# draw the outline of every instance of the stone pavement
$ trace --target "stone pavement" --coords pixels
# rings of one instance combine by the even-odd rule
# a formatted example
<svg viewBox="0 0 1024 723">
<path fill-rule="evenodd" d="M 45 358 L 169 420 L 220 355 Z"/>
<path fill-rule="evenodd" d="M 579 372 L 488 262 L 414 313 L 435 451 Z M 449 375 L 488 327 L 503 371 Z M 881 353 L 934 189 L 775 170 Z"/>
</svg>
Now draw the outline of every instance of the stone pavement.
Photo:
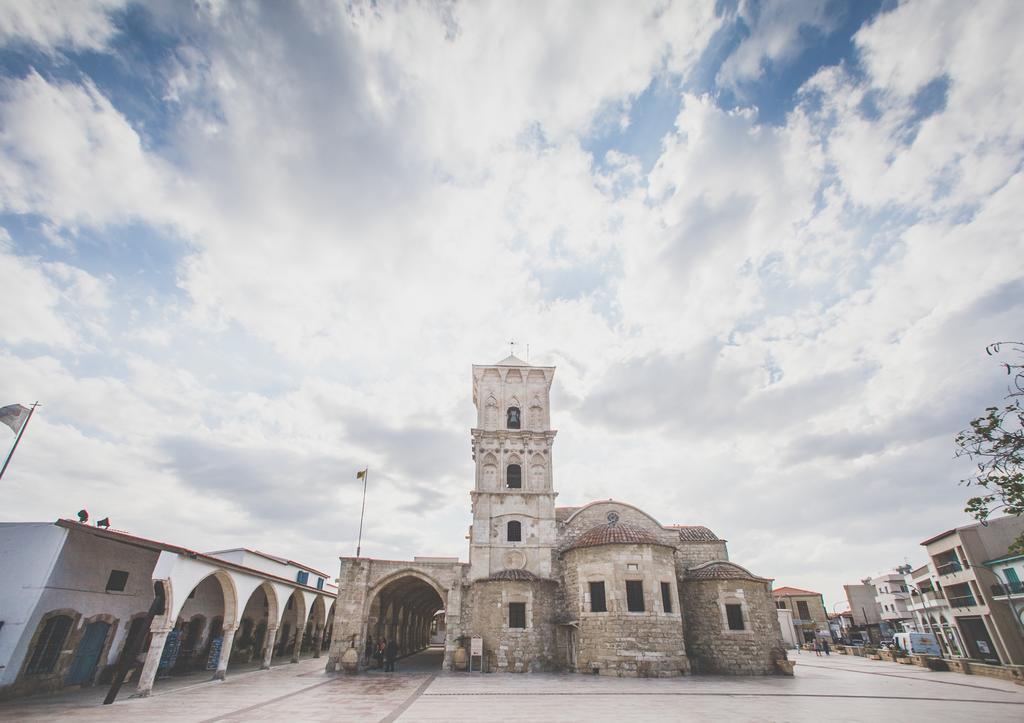
<svg viewBox="0 0 1024 723">
<path fill-rule="evenodd" d="M 499 675 L 438 673 L 439 654 L 430 651 L 399 662 L 398 674 L 372 672 L 353 677 L 323 673 L 323 659 L 233 675 L 223 682 L 211 682 L 161 691 L 158 684 L 151 699 L 122 698 L 112 706 L 100 706 L 95 692 L 31 698 L 0 705 L 1 720 L 214 721 L 283 720 L 310 721 L 578 721 L 624 720 L 861 721 L 875 717 L 903 721 L 1024 721 L 1024 688 L 1013 683 L 844 656 L 817 657 L 807 653 L 798 654 L 795 678 L 695 676 L 675 679 L 633 679 L 561 674 Z"/>
</svg>

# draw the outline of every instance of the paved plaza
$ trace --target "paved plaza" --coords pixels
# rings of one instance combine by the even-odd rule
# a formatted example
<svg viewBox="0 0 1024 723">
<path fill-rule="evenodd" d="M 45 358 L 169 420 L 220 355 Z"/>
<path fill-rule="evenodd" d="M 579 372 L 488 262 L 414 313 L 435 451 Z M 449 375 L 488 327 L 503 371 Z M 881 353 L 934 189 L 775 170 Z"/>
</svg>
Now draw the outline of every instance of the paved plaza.
<svg viewBox="0 0 1024 723">
<path fill-rule="evenodd" d="M 796 677 L 741 678 L 701 676 L 673 679 L 632 679 L 563 674 L 489 675 L 439 672 L 440 654 L 430 651 L 399 662 L 398 674 L 366 673 L 355 677 L 323 673 L 323 659 L 278 666 L 268 671 L 241 672 L 222 682 L 179 683 L 156 687 L 150 699 L 131 699 L 129 688 L 113 706 L 101 706 L 102 690 L 83 690 L 46 697 L 37 697 L 0 705 L 0 720 L 213 721 L 473 721 L 477 720 L 564 721 L 636 720 L 861 721 L 876 717 L 904 721 L 1024 721 L 1024 687 L 1002 681 L 845 656 L 817 657 L 807 652 L 797 655 Z"/>
</svg>

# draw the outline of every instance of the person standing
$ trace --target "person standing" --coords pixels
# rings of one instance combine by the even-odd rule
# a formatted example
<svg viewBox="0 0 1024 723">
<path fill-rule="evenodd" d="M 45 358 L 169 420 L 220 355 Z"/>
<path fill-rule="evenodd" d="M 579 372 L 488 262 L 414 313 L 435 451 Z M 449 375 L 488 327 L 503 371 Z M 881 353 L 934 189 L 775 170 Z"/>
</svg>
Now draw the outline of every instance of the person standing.
<svg viewBox="0 0 1024 723">
<path fill-rule="evenodd" d="M 386 661 L 385 672 L 394 672 L 395 661 L 397 656 L 397 644 L 393 638 L 386 646 Z"/>
<path fill-rule="evenodd" d="M 384 659 L 387 642 L 385 638 L 382 638 L 378 641 L 375 653 L 376 662 L 376 666 L 379 670 L 383 668 Z"/>
<path fill-rule="evenodd" d="M 828 639 L 822 639 L 822 649 L 825 655 L 828 656 L 830 655 L 830 645 Z"/>
<path fill-rule="evenodd" d="M 372 640 L 372 636 L 368 636 L 366 641 L 364 654 L 365 658 L 366 665 L 369 666 L 374 654 L 374 648 Z"/>
</svg>

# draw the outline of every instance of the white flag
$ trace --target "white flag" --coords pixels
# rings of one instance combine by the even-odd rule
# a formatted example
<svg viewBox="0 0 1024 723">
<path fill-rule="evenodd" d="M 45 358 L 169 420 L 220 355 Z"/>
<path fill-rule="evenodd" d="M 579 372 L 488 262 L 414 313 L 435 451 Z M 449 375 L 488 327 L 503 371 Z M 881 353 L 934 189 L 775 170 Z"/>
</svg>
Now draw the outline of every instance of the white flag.
<svg viewBox="0 0 1024 723">
<path fill-rule="evenodd" d="M 19 404 L 13 404 L 0 408 L 0 422 L 10 427 L 16 435 L 20 432 L 28 418 L 30 412 L 29 408 Z"/>
</svg>

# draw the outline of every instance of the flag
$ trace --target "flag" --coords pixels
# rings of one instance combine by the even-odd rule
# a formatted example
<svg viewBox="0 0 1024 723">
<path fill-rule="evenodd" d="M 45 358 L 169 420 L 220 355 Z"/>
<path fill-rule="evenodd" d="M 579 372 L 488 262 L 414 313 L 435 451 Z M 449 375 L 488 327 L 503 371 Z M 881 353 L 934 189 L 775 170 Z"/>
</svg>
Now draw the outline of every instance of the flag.
<svg viewBox="0 0 1024 723">
<path fill-rule="evenodd" d="M 368 470 L 364 469 L 364 470 L 357 472 L 356 478 L 359 479 L 365 479 L 366 474 Z"/>
<path fill-rule="evenodd" d="M 0 408 L 0 422 L 10 427 L 15 434 L 20 433 L 31 411 L 29 408 L 19 404 L 13 404 Z"/>
</svg>

